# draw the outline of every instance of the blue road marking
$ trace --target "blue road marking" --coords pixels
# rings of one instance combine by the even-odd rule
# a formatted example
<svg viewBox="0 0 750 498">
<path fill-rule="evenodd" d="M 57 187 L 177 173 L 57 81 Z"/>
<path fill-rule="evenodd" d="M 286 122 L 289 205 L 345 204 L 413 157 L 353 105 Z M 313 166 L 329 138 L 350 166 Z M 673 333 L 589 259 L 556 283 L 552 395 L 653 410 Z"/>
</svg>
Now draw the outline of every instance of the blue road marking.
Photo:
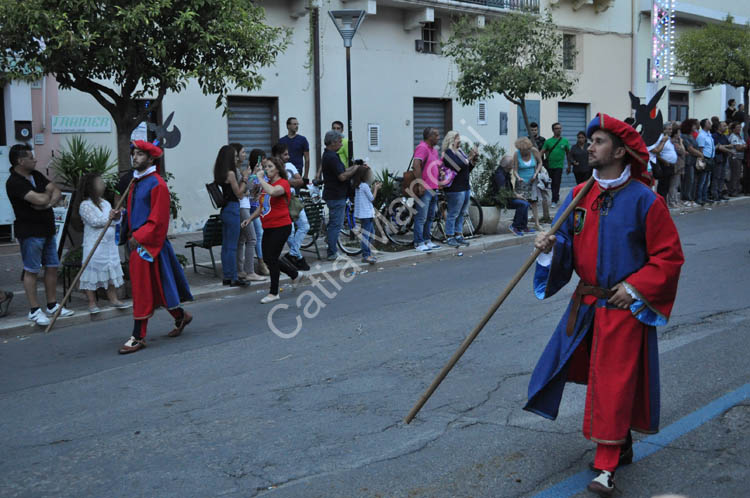
<svg viewBox="0 0 750 498">
<path fill-rule="evenodd" d="M 634 463 L 653 454 L 682 436 L 692 431 L 750 397 L 750 382 L 737 389 L 719 398 L 664 428 L 657 434 L 649 436 L 634 444 Z M 572 496 L 584 490 L 596 473 L 587 470 L 574 475 L 535 495 L 534 498 L 558 498 Z"/>
</svg>

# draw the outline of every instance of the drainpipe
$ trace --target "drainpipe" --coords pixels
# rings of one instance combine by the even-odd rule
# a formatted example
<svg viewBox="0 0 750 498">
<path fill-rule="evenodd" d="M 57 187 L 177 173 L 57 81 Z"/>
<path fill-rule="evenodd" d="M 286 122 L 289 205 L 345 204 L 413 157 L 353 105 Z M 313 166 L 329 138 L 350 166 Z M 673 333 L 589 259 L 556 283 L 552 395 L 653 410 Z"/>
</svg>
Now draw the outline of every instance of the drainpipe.
<svg viewBox="0 0 750 498">
<path fill-rule="evenodd" d="M 322 132 L 321 119 L 321 103 L 320 80 L 320 45 L 319 14 L 319 7 L 313 7 L 311 14 L 312 18 L 313 40 L 313 85 L 314 93 L 315 133 L 314 148 L 315 152 L 316 170 L 314 178 L 318 176 L 320 171 L 322 154 L 321 141 Z"/>
</svg>

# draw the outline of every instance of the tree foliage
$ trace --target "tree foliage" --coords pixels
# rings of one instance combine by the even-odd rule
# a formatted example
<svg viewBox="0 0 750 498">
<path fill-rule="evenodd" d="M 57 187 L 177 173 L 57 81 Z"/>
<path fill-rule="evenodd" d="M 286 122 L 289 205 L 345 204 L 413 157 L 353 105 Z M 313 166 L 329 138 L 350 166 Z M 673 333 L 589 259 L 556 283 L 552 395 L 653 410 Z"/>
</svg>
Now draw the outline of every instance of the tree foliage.
<svg viewBox="0 0 750 498">
<path fill-rule="evenodd" d="M 62 88 L 73 88 L 92 95 L 112 116 L 118 128 L 118 146 L 122 168 L 123 150 L 132 131 L 145 118 L 149 110 L 138 104 L 138 99 L 151 98 L 153 108 L 159 104 L 166 93 L 183 91 L 191 80 L 196 80 L 204 94 L 216 95 L 216 103 L 219 107 L 232 87 L 251 91 L 261 84 L 260 68 L 271 64 L 286 45 L 285 29 L 265 26 L 265 10 L 253 0 L 12 0 L 0 0 L 0 45 L 6 49 L 4 56 L 0 56 L 0 71 L 6 79 L 31 81 L 52 73 Z"/>
<path fill-rule="evenodd" d="M 571 96 L 578 78 L 563 68 L 562 36 L 548 12 L 541 16 L 525 13 L 511 13 L 496 19 L 488 20 L 484 28 L 478 28 L 468 16 L 458 20 L 453 33 L 444 46 L 443 53 L 452 58 L 460 73 L 455 83 L 459 99 L 464 104 L 470 104 L 498 93 L 520 107 L 528 129 L 528 119 L 524 102 L 529 94 L 538 94 L 544 99 Z"/>
<path fill-rule="evenodd" d="M 748 102 L 748 91 L 750 87 L 750 26 L 734 24 L 732 16 L 728 16 L 724 22 L 719 24 L 709 24 L 699 28 L 683 32 L 676 41 L 675 50 L 677 61 L 677 70 L 687 75 L 688 80 L 694 85 L 703 87 L 718 84 L 725 84 L 745 88 L 745 102 Z"/>
</svg>

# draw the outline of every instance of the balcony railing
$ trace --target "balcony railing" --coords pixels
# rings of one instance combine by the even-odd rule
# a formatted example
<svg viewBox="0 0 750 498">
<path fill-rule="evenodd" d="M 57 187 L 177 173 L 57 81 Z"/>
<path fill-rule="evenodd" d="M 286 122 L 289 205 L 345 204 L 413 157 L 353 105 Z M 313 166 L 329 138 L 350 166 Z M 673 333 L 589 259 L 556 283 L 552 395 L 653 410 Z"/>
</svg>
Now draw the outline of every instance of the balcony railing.
<svg viewBox="0 0 750 498">
<path fill-rule="evenodd" d="M 539 13 L 540 7 L 540 0 L 458 0 L 462 3 L 472 4 L 509 10 Z"/>
</svg>

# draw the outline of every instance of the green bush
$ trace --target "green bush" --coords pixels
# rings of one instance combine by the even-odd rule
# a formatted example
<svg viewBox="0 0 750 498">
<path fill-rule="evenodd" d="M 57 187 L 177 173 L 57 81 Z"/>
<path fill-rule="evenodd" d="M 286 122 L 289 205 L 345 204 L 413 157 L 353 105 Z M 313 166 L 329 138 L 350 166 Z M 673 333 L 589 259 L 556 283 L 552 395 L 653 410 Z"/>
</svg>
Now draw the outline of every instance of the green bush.
<svg viewBox="0 0 750 498">
<path fill-rule="evenodd" d="M 66 141 L 66 148 L 53 158 L 51 166 L 61 184 L 72 189 L 77 189 L 81 178 L 87 173 L 92 172 L 99 174 L 105 182 L 108 194 L 113 194 L 117 181 L 117 162 L 111 159 L 111 150 L 104 146 L 91 146 L 86 140 L 79 136 L 74 136 Z"/>
<path fill-rule="evenodd" d="M 472 190 L 479 203 L 483 206 L 495 206 L 499 205 L 498 195 L 493 195 L 493 179 L 494 173 L 505 153 L 505 149 L 498 144 L 487 144 L 479 147 L 479 154 L 477 162 L 470 176 Z M 464 144 L 462 146 L 468 155 L 471 146 Z"/>
</svg>

